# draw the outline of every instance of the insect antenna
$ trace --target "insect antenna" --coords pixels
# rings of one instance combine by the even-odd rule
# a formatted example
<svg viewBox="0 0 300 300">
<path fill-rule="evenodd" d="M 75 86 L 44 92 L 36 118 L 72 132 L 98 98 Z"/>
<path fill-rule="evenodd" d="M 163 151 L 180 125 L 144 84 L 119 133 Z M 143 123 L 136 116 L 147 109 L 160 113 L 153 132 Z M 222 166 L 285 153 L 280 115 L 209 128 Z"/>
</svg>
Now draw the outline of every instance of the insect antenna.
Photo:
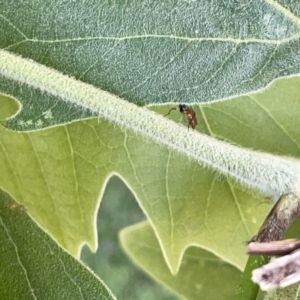
<svg viewBox="0 0 300 300">
<path fill-rule="evenodd" d="M 164 115 L 164 117 L 168 115 L 169 115 L 172 110 L 176 110 L 176 107 L 173 107 L 173 109 L 172 107 L 166 115 Z"/>
</svg>

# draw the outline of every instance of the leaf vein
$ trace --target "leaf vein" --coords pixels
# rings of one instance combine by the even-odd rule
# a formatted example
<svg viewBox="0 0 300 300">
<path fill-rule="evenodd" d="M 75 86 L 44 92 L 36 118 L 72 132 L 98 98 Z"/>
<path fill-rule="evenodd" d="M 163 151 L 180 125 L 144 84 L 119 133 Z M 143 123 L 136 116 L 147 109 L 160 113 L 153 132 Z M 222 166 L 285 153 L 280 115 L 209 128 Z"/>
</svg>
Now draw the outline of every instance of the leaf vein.
<svg viewBox="0 0 300 300">
<path fill-rule="evenodd" d="M 33 297 L 33 299 L 35 299 L 37 300 L 37 297 L 35 296 L 33 287 L 32 287 L 25 267 L 21 261 L 17 245 L 16 245 L 11 236 L 1 217 L 0 218 L 0 222 L 4 229 L 15 250 L 15 251 L 17 258 L 18 261 L 21 267 L 22 268 L 25 275 L 26 280 L 30 289 L 30 291 Z"/>
</svg>

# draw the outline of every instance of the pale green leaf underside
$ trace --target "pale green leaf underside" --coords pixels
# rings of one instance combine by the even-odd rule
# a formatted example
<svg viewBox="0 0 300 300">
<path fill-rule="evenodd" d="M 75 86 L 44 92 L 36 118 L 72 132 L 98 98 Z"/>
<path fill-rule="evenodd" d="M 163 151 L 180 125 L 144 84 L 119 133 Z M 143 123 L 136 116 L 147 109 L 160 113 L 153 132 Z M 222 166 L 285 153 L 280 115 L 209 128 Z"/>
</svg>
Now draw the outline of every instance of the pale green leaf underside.
<svg viewBox="0 0 300 300">
<path fill-rule="evenodd" d="M 152 229 L 148 222 L 145 222 L 129 227 L 123 230 L 120 234 L 120 241 L 125 251 L 133 260 L 136 264 L 153 277 L 175 291 L 186 299 L 194 299 L 209 300 L 214 299 L 233 300 L 236 288 L 239 283 L 241 274 L 238 270 L 207 251 L 194 247 L 189 248 L 184 255 L 180 269 L 177 275 L 173 276 L 170 273 L 165 263 L 156 238 Z"/>
<path fill-rule="evenodd" d="M 67 249 L 74 254 L 79 253 L 79 246 L 86 241 L 92 248 L 96 248 L 95 217 L 101 195 L 108 177 L 113 173 L 120 174 L 132 189 L 155 231 L 169 267 L 176 273 L 182 253 L 190 244 L 197 245 L 214 253 L 241 269 L 246 261 L 245 250 L 241 243 L 256 233 L 269 207 L 266 200 L 257 198 L 236 186 L 233 182 L 214 173 L 162 146 L 159 146 L 128 130 L 122 129 L 101 119 L 85 120 L 36 132 L 18 133 L 0 127 L 0 163 L 2 171 L 0 175 L 0 185 L 18 201 L 26 207 L 31 215 Z M 278 80 L 265 92 L 197 108 L 198 128 L 205 133 L 245 146 L 283 155 L 299 156 L 299 84 L 299 78 Z M 186 127 L 182 127 L 188 139 L 189 133 Z M 166 109 L 161 107 L 156 109 L 164 114 Z M 179 114 L 174 112 L 173 118 L 180 118 Z"/>
<path fill-rule="evenodd" d="M 0 234 L 1 238 L 0 257 L 0 299 L 45 299 L 43 300 L 61 299 L 83 300 L 84 299 L 111 300 L 115 299 L 107 287 L 93 274 L 78 261 L 64 251 L 29 218 L 24 208 L 17 206 L 15 202 L 4 192 L 0 190 Z"/>
<path fill-rule="evenodd" d="M 14 2 L 2 0 L 0 16 L 0 47 L 35 61 L 133 102 L 143 105 L 177 102 L 200 103 L 223 99 L 235 95 L 243 94 L 264 87 L 277 77 L 300 73 L 299 37 L 300 15 L 297 2 L 279 3 L 271 0 L 265 1 L 170 1 L 132 1 L 128 2 L 100 1 L 56 1 L 55 5 L 49 0 L 41 2 L 36 0 L 29 2 Z M 26 91 L 20 99 L 25 108 L 17 119 L 25 124 L 53 108 L 55 121 L 59 123 L 86 117 L 87 114 L 72 108 L 66 109 L 57 99 L 43 94 L 44 105 L 25 95 L 32 93 L 35 98 L 36 91 Z M 0 83 L 1 91 L 8 94 L 12 88 L 18 89 L 17 84 L 1 79 Z M 60 108 L 65 110 L 64 117 L 59 114 Z M 30 122 L 27 128 L 34 128 Z"/>
</svg>

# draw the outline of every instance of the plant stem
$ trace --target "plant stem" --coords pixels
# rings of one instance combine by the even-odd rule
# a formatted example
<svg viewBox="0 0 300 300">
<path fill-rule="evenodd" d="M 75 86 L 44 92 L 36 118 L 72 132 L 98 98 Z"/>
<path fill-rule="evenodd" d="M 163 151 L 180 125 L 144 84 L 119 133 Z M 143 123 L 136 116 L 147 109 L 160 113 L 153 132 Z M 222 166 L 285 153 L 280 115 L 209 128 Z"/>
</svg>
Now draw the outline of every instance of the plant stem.
<svg viewBox="0 0 300 300">
<path fill-rule="evenodd" d="M 283 236 L 286 231 L 295 220 L 300 217 L 300 196 L 294 193 L 289 193 L 281 196 L 268 215 L 263 224 L 259 230 L 258 234 L 252 238 L 250 242 L 267 242 L 281 240 Z"/>
<path fill-rule="evenodd" d="M 32 61 L 10 53 L 4 50 L 0 50 L 0 75 L 14 80 L 19 84 L 25 84 L 58 97 L 63 101 L 70 102 L 89 110 L 102 117 L 127 129 L 131 129 L 145 137 L 151 139 L 160 145 L 164 145 L 207 167 L 211 168 L 226 176 L 233 178 L 245 186 L 257 189 L 268 195 L 278 198 L 282 194 L 300 191 L 300 165 L 298 161 L 269 154 L 254 151 L 235 146 L 194 131 L 188 129 L 160 115 L 145 108 L 136 105 L 95 87 L 62 74 L 52 69 Z"/>
<path fill-rule="evenodd" d="M 285 232 L 296 219 L 300 217 L 300 197 L 296 194 L 290 193 L 281 196 L 267 217 L 256 236 L 252 238 L 250 242 L 267 242 L 281 240 Z M 259 268 L 263 265 L 269 262 L 270 258 L 269 256 L 258 256 L 249 256 L 243 275 L 241 283 L 236 294 L 236 300 L 251 300 L 256 298 L 259 288 L 257 284 L 253 283 L 251 279 L 253 270 Z"/>
<path fill-rule="evenodd" d="M 249 256 L 242 278 L 241 283 L 237 288 L 237 291 L 235 296 L 235 300 L 256 300 L 259 289 L 259 286 L 253 282 L 252 281 L 251 276 L 252 278 L 252 272 L 253 270 L 258 268 L 269 262 L 270 258 L 269 256 Z"/>
</svg>

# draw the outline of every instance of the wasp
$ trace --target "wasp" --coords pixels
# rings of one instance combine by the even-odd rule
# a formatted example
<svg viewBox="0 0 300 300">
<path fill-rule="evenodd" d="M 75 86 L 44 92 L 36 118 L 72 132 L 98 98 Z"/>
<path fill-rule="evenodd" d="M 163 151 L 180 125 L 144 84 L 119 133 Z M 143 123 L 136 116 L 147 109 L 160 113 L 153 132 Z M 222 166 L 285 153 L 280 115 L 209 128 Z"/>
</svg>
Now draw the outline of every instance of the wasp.
<svg viewBox="0 0 300 300">
<path fill-rule="evenodd" d="M 179 104 L 178 108 L 181 113 L 186 115 L 188 123 L 188 130 L 190 126 L 191 126 L 194 130 L 197 125 L 196 113 L 195 112 L 192 108 L 187 106 L 188 105 L 183 104 Z M 172 108 L 171 108 L 167 114 L 165 116 L 169 115 L 172 110 L 176 110 L 176 107 Z"/>
</svg>

